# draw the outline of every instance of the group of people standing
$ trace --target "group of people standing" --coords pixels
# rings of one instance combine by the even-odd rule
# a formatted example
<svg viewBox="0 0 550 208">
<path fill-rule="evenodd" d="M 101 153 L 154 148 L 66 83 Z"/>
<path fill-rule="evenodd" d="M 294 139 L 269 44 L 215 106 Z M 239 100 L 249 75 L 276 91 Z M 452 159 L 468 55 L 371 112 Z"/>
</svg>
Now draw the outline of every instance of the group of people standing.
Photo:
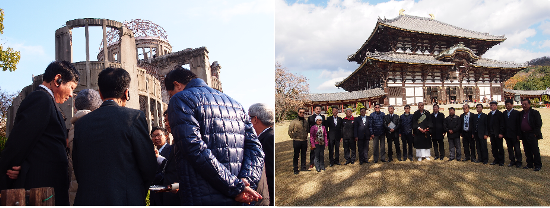
<svg viewBox="0 0 550 208">
<path fill-rule="evenodd" d="M 433 112 L 424 109 L 424 103 L 418 102 L 418 110 L 411 114 L 409 105 L 404 106 L 404 114 L 396 115 L 394 106 L 388 106 L 388 115 L 380 111 L 380 104 L 374 104 L 374 112 L 367 116 L 365 108 L 361 108 L 359 116 L 353 117 L 351 108 L 346 109 L 344 118 L 338 117 L 339 107 L 332 107 L 332 114 L 326 118 L 320 114 L 321 106 L 314 106 L 314 113 L 309 118 L 305 118 L 305 109 L 299 109 L 297 118 L 290 122 L 288 133 L 293 141 L 294 154 L 293 161 L 294 175 L 306 170 L 315 166 L 317 172 L 325 171 L 324 154 L 325 147 L 329 148 L 329 166 L 340 165 L 339 150 L 340 142 L 343 142 L 345 165 L 354 164 L 358 158 L 360 164 L 369 163 L 369 147 L 371 139 L 373 143 L 372 154 L 374 163 L 380 162 L 392 162 L 394 154 L 393 146 L 395 146 L 396 159 L 400 161 L 413 160 L 413 146 L 416 150 L 416 157 L 418 161 L 431 160 L 431 148 L 433 147 L 435 160 L 443 160 L 445 156 L 444 137 L 448 137 L 449 151 L 448 161 L 468 161 L 487 164 L 489 160 L 488 156 L 487 139 L 490 138 L 493 160 L 491 165 L 504 166 L 505 160 L 504 155 L 503 140 L 507 144 L 510 162 L 508 166 L 522 167 L 522 156 L 519 141 L 523 141 L 527 165 L 522 168 L 539 171 L 542 166 L 538 144 L 538 140 L 542 138 L 541 130 L 542 124 L 540 113 L 530 107 L 530 100 L 522 100 L 522 112 L 513 109 L 513 100 L 505 100 L 506 109 L 502 112 L 497 109 L 497 101 L 490 102 L 490 110 L 488 114 L 483 113 L 483 105 L 478 103 L 475 107 L 478 114 L 471 113 L 469 104 L 463 104 L 463 115 L 455 115 L 455 109 L 450 106 L 448 117 L 439 111 L 439 105 L 433 105 Z M 310 167 L 306 166 L 306 153 L 309 142 L 310 144 Z M 464 147 L 464 157 L 462 157 L 461 145 Z M 299 167 L 298 158 L 302 159 Z M 359 155 L 356 159 L 356 149 Z M 386 143 L 388 151 L 386 155 Z"/>
<path fill-rule="evenodd" d="M 144 112 L 126 107 L 126 103 L 130 100 L 130 74 L 123 68 L 106 68 L 98 74 L 98 91 L 86 89 L 81 91 L 75 99 L 76 113 L 72 120 L 71 131 L 65 125 L 65 116 L 57 105 L 69 100 L 79 81 L 79 73 L 73 65 L 66 61 L 54 61 L 46 68 L 41 85 L 24 99 L 17 111 L 12 131 L 0 156 L 0 189 L 54 187 L 55 205 L 145 205 L 146 196 L 151 184 L 167 185 L 177 181 L 180 187 L 167 194 L 151 194 L 151 204 L 156 205 L 237 205 L 255 203 L 273 205 L 274 166 L 273 111 L 262 104 L 252 105 L 247 113 L 241 105 L 227 95 L 211 88 L 191 71 L 179 67 L 169 72 L 164 79 L 170 102 L 164 116 L 167 129 L 154 127 L 150 134 Z M 170 146 L 164 139 L 170 132 L 173 136 L 173 142 Z"/>
</svg>

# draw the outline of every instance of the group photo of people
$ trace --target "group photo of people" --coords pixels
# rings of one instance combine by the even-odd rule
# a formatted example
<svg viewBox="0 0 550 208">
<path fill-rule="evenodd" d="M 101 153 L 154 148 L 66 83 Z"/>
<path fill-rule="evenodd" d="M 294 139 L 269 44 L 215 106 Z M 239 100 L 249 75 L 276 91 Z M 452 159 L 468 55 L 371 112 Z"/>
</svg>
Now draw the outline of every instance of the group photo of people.
<svg viewBox="0 0 550 208">
<path fill-rule="evenodd" d="M 538 142 L 542 137 L 541 131 L 542 121 L 540 113 L 531 107 L 530 101 L 526 99 L 521 101 L 521 112 L 513 108 L 513 100 L 505 100 L 505 108 L 501 111 L 497 109 L 498 102 L 494 101 L 489 102 L 490 113 L 483 113 L 483 103 L 472 106 L 466 102 L 463 106 L 461 115 L 456 115 L 454 107 L 448 108 L 448 116 L 441 112 L 438 104 L 433 105 L 432 112 L 425 110 L 423 101 L 417 104 L 418 109 L 411 113 L 411 105 L 404 105 L 404 114 L 396 115 L 394 106 L 387 106 L 387 113 L 381 112 L 381 104 L 374 104 L 374 111 L 370 115 L 366 115 L 367 108 L 361 108 L 358 117 L 353 117 L 351 108 L 346 108 L 344 118 L 339 117 L 339 106 L 332 106 L 332 115 L 321 115 L 321 105 L 314 106 L 314 113 L 306 119 L 304 107 L 299 109 L 297 118 L 291 121 L 288 130 L 288 134 L 293 141 L 293 166 L 294 174 L 298 174 L 302 171 L 307 171 L 314 167 L 318 173 L 325 169 L 325 164 L 332 166 L 353 164 L 358 161 L 360 165 L 372 162 L 413 161 L 434 160 L 459 161 L 489 164 L 488 144 L 490 144 L 492 156 L 490 165 L 506 166 L 541 171 L 542 165 Z M 344 146 L 343 160 L 340 159 L 340 143 Z M 445 151 L 444 141 L 447 140 L 449 149 L 448 156 Z M 328 162 L 324 161 L 325 148 L 328 148 Z M 310 149 L 309 167 L 306 162 L 306 153 Z M 503 143 L 507 143 L 508 157 L 505 156 Z M 523 143 L 524 153 L 519 147 Z M 370 161 L 369 149 L 373 153 Z M 470 113 L 470 107 L 476 109 Z M 525 156 L 525 166 L 522 160 Z"/>
</svg>

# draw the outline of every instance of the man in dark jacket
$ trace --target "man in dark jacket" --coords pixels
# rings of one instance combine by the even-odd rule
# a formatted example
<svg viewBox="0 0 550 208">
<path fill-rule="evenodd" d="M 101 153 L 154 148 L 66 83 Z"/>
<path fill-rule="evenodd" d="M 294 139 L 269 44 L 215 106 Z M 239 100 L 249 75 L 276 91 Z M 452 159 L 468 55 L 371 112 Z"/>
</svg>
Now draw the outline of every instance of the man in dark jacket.
<svg viewBox="0 0 550 208">
<path fill-rule="evenodd" d="M 503 139 L 503 135 L 501 130 L 501 126 L 503 121 L 503 115 L 497 108 L 497 101 L 490 101 L 490 107 L 491 111 L 487 117 L 487 125 L 490 138 L 492 153 L 494 160 L 490 165 L 494 165 L 499 164 L 499 166 L 504 166 L 504 158 Z"/>
<path fill-rule="evenodd" d="M 357 141 L 358 150 L 359 154 L 359 160 L 361 166 L 364 163 L 368 163 L 368 157 L 369 143 L 372 138 L 372 134 L 371 123 L 372 121 L 370 117 L 366 116 L 366 109 L 361 107 L 360 112 L 360 116 L 355 118 L 354 123 L 353 121 L 354 127 L 354 133 L 355 141 Z"/>
<path fill-rule="evenodd" d="M 256 201 L 262 197 L 255 190 L 260 179 L 264 162 L 264 154 L 261 148 L 261 144 L 254 133 L 252 125 L 248 116 L 243 108 L 239 103 L 223 93 L 213 89 L 189 70 L 178 67 L 167 74 L 165 78 L 166 88 L 171 98 L 168 109 L 168 117 L 176 148 L 177 169 L 180 177 L 180 190 L 178 191 L 182 205 L 234 205 Z"/>
<path fill-rule="evenodd" d="M 489 135 L 488 129 L 487 126 L 487 116 L 486 114 L 482 112 L 483 108 L 482 104 L 478 104 L 477 103 L 476 108 L 478 114 L 474 117 L 476 118 L 475 123 L 475 128 L 474 135 L 476 143 L 477 148 L 478 160 L 475 161 L 476 163 L 483 162 L 483 164 L 487 164 L 488 162 L 488 156 L 487 139 Z"/>
<path fill-rule="evenodd" d="M 370 116 L 372 122 L 370 123 L 373 136 L 373 142 L 374 146 L 373 151 L 373 155 L 374 163 L 378 163 L 379 157 L 381 162 L 387 162 L 385 159 L 386 150 L 385 149 L 385 141 L 384 136 L 386 129 L 384 125 L 384 119 L 385 115 L 384 112 L 379 111 L 381 107 L 378 103 L 374 105 L 375 112 L 371 113 Z"/>
<path fill-rule="evenodd" d="M 129 97 L 130 75 L 126 70 L 119 68 L 107 68 L 99 73 L 98 78 L 99 92 L 104 102 L 99 108 L 81 118 L 75 123 L 73 159 L 75 176 L 78 182 L 78 188 L 74 205 L 139 205 L 144 206 L 148 188 L 152 183 L 155 175 L 157 164 L 153 144 L 150 139 L 144 112 L 124 107 Z"/>
<path fill-rule="evenodd" d="M 433 128 L 430 129 L 430 131 L 432 139 L 434 151 L 434 158 L 435 160 L 439 159 L 443 161 L 445 152 L 444 143 L 443 139 L 446 132 L 444 129 L 444 124 L 445 116 L 443 113 L 439 112 L 439 105 L 435 104 L 433 106 L 433 111 L 432 118 Z"/>
<path fill-rule="evenodd" d="M 342 122 L 342 133 L 343 139 L 344 157 L 346 161 L 345 165 L 349 164 L 353 164 L 356 159 L 356 142 L 354 134 L 354 118 L 352 115 L 352 109 L 348 107 L 345 111 L 346 115 Z"/>
<path fill-rule="evenodd" d="M 314 114 L 313 114 L 308 118 L 308 122 L 309 126 L 307 130 L 307 132 L 310 132 L 312 126 L 316 125 L 315 117 L 320 116 L 322 117 L 323 124 L 325 121 L 326 120 L 324 115 L 321 115 L 321 106 L 319 105 L 315 105 L 314 108 Z M 314 166 L 314 153 L 313 148 L 312 150 L 310 145 L 310 167 L 308 168 L 313 168 Z M 308 143 L 310 143 L 309 141 Z"/>
<path fill-rule="evenodd" d="M 329 142 L 328 146 L 329 150 L 329 156 L 330 166 L 331 168 L 334 164 L 338 165 L 341 165 L 339 161 L 339 153 L 340 141 L 343 140 L 342 135 L 342 118 L 341 118 L 337 116 L 339 111 L 338 107 L 333 107 L 332 110 L 333 116 L 328 117 L 325 122 L 325 126 L 327 130 L 328 134 L 328 138 Z"/>
<path fill-rule="evenodd" d="M 460 134 L 461 126 L 460 127 L 461 122 L 459 117 L 455 115 L 455 109 L 452 107 L 449 108 L 449 113 L 450 115 L 445 119 L 444 124 L 444 129 L 447 134 L 449 146 L 450 153 L 449 160 L 447 161 L 451 161 L 455 159 L 458 161 L 462 160 L 461 159 Z"/>
<path fill-rule="evenodd" d="M 522 155 L 520 147 L 520 141 L 518 137 L 520 122 L 520 114 L 518 110 L 513 109 L 513 100 L 507 99 L 505 102 L 506 111 L 503 112 L 503 124 L 501 130 L 504 137 L 506 141 L 507 146 L 509 155 L 510 163 L 508 167 L 514 166 L 514 165 L 518 168 L 520 168 L 522 164 Z"/>
<path fill-rule="evenodd" d="M 389 111 L 388 115 L 385 115 L 384 125 L 386 129 L 386 135 L 388 147 L 388 160 L 389 162 L 393 161 L 392 156 L 393 156 L 392 143 L 396 144 L 395 145 L 397 157 L 398 161 L 402 161 L 401 158 L 401 152 L 399 140 L 399 131 L 400 123 L 399 116 L 395 114 L 394 113 L 394 107 L 389 105 L 388 110 Z"/>
<path fill-rule="evenodd" d="M 538 144 L 538 140 L 543 138 L 541 131 L 542 123 L 541 116 L 539 112 L 531 108 L 530 102 L 527 98 L 521 101 L 523 110 L 520 113 L 519 133 L 518 137 L 523 140 L 523 144 L 526 158 L 526 165 L 524 169 L 534 168 L 534 171 L 540 171 L 542 164 L 540 154 L 540 150 Z"/>
<path fill-rule="evenodd" d="M 463 161 L 471 160 L 471 162 L 476 162 L 476 146 L 474 134 L 475 128 L 476 115 L 472 112 L 470 112 L 470 108 L 468 104 L 464 104 L 463 109 L 464 113 L 460 116 L 460 120 L 461 124 L 460 124 L 462 140 L 464 151 L 464 157 L 465 157 Z"/>
<path fill-rule="evenodd" d="M 67 130 L 64 115 L 57 105 L 63 103 L 73 95 L 73 90 L 77 87 L 79 80 L 79 73 L 70 62 L 63 61 L 53 61 L 46 69 L 43 76 L 43 82 L 30 94 L 23 100 L 17 111 L 13 127 L 0 158 L 0 190 L 22 188 L 27 189 L 45 187 L 53 187 L 55 195 L 55 206 L 69 206 L 69 198 L 68 191 L 69 187 L 68 162 L 66 152 Z"/>
<path fill-rule="evenodd" d="M 274 205 L 274 169 L 275 165 L 274 152 L 274 133 L 273 129 L 274 119 L 274 113 L 271 107 L 266 104 L 262 103 L 257 103 L 250 106 L 249 111 L 249 116 L 254 129 L 262 146 L 265 156 L 265 172 L 267 181 L 267 185 L 269 190 L 269 205 L 272 206 Z"/>
<path fill-rule="evenodd" d="M 403 159 L 405 162 L 408 158 L 411 162 L 413 159 L 413 145 L 412 124 L 412 114 L 410 114 L 410 107 L 409 105 L 405 105 L 404 109 L 405 113 L 400 116 L 400 135 L 403 145 Z"/>
</svg>

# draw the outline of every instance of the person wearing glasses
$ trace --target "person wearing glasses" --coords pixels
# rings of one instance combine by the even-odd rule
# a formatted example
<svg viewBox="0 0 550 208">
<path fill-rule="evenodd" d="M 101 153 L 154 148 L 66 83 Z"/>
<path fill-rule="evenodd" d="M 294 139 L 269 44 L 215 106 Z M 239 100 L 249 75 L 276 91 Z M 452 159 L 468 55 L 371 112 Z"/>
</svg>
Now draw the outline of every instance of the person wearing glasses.
<svg viewBox="0 0 550 208">
<path fill-rule="evenodd" d="M 388 162 L 385 158 L 386 154 L 385 145 L 385 131 L 386 129 L 384 123 L 385 113 L 380 111 L 380 104 L 376 103 L 374 109 L 375 107 L 375 112 L 374 112 L 370 114 L 371 124 L 371 132 L 374 146 L 373 151 L 374 163 L 378 163 L 379 157 L 381 162 Z"/>
<path fill-rule="evenodd" d="M 308 134 L 309 126 L 308 121 L 304 118 L 305 113 L 305 109 L 301 108 L 298 111 L 298 116 L 296 119 L 292 120 L 289 126 L 288 134 L 293 141 L 293 148 L 294 152 L 293 161 L 294 174 L 299 174 L 300 170 L 304 171 L 308 170 L 306 166 L 306 155 L 308 144 L 307 145 L 308 138 Z M 298 160 L 299 156 L 301 159 L 301 167 L 299 171 L 298 167 Z"/>
<path fill-rule="evenodd" d="M 423 158 L 430 161 L 430 151 L 432 144 L 430 136 L 431 128 L 433 128 L 432 117 L 429 111 L 425 110 L 423 102 L 418 102 L 418 110 L 413 114 L 412 123 L 414 139 L 414 146 L 416 150 L 416 156 L 418 159 L 418 161 L 422 161 Z"/>
<path fill-rule="evenodd" d="M 169 139 L 167 130 L 163 128 L 154 126 L 156 127 L 152 127 L 151 134 L 151 138 L 153 143 L 155 147 L 155 153 L 157 158 L 157 162 L 155 178 L 152 184 L 155 185 L 163 185 L 164 173 L 165 168 L 172 149 L 172 146 L 166 141 Z M 164 205 L 163 200 L 163 193 L 157 193 L 151 190 L 150 195 L 150 205 L 155 206 Z"/>
</svg>

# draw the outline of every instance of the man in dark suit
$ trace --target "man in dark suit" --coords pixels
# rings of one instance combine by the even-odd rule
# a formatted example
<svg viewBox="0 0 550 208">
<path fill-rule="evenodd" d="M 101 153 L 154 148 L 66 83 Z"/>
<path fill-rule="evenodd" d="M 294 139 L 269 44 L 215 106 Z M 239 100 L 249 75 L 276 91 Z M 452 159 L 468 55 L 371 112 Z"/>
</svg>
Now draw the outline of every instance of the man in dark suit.
<svg viewBox="0 0 550 208">
<path fill-rule="evenodd" d="M 156 147 L 155 151 L 157 158 L 157 165 L 158 163 L 157 169 L 154 180 L 152 184 L 157 185 L 169 185 L 164 183 L 165 173 L 168 162 L 171 158 L 172 146 L 167 143 L 167 139 L 169 139 L 167 130 L 163 128 L 159 127 L 153 127 L 151 131 L 151 136 L 153 143 Z M 168 193 L 159 193 L 152 191 L 150 193 L 150 203 L 152 206 L 169 205 L 164 203 L 165 199 L 165 195 L 168 195 Z M 176 201 L 175 205 L 179 205 L 179 199 Z M 174 205 L 172 202 L 171 205 Z"/>
<path fill-rule="evenodd" d="M 352 115 L 352 109 L 348 107 L 345 111 L 346 115 L 343 120 L 342 125 L 343 146 L 344 150 L 344 157 L 346 161 L 345 165 L 350 164 L 354 164 L 354 162 L 356 158 L 356 142 L 354 134 L 354 118 Z"/>
<path fill-rule="evenodd" d="M 503 135 L 501 130 L 501 126 L 503 121 L 503 115 L 497 108 L 497 101 L 490 101 L 490 107 L 491 111 L 487 117 L 487 125 L 490 138 L 492 153 L 494 160 L 490 165 L 494 165 L 499 164 L 499 166 L 504 166 L 504 158 L 503 139 Z"/>
<path fill-rule="evenodd" d="M 325 121 L 326 120 L 324 115 L 321 115 L 321 106 L 319 105 L 315 105 L 314 108 L 314 114 L 313 114 L 309 117 L 308 118 L 308 122 L 309 126 L 307 130 L 307 132 L 310 132 L 312 126 L 316 125 L 316 121 L 315 120 L 316 116 L 321 116 L 323 120 L 323 124 Z M 310 147 L 310 167 L 308 168 L 313 168 L 314 166 L 314 161 L 315 155 L 314 157 L 314 152 Z M 309 141 L 308 143 L 310 143 Z"/>
<path fill-rule="evenodd" d="M 444 137 L 445 133 L 444 126 L 445 115 L 443 113 L 439 112 L 439 105 L 435 104 L 433 106 L 433 111 L 432 118 L 433 128 L 430 129 L 435 156 L 434 155 L 434 160 L 438 159 L 443 160 L 444 158 L 445 153 L 444 144 Z"/>
<path fill-rule="evenodd" d="M 131 79 L 129 74 L 126 70 L 119 68 L 107 68 L 99 73 L 98 78 L 99 92 L 104 102 L 101 107 L 81 118 L 75 123 L 73 159 L 74 163 L 74 171 L 79 185 L 74 205 L 139 205 L 144 206 L 148 189 L 154 178 L 157 165 L 153 144 L 149 137 L 145 115 L 142 111 L 124 107 L 130 98 L 128 89 Z"/>
<path fill-rule="evenodd" d="M 449 161 L 451 161 L 455 159 L 458 161 L 462 160 L 461 159 L 460 134 L 461 127 L 460 124 L 460 117 L 456 116 L 455 114 L 455 110 L 452 106 L 449 109 L 449 116 L 445 119 L 444 124 L 444 129 L 447 134 L 449 145 L 449 149 L 450 153 L 448 162 Z"/>
<path fill-rule="evenodd" d="M 339 111 L 338 107 L 333 107 L 332 110 L 333 116 L 328 117 L 325 122 L 325 126 L 327 130 L 328 134 L 328 138 L 329 142 L 328 146 L 329 150 L 329 156 L 330 166 L 331 168 L 334 164 L 338 165 L 341 165 L 339 161 L 339 153 L 340 141 L 343 140 L 342 135 L 342 127 L 343 119 L 337 116 L 339 112 Z"/>
<path fill-rule="evenodd" d="M 257 103 L 250 106 L 249 111 L 249 116 L 254 129 L 262 146 L 265 156 L 265 170 L 267 182 L 269 193 L 269 205 L 274 207 L 274 169 L 275 165 L 274 152 L 274 133 L 273 129 L 274 119 L 274 113 L 272 109 L 266 104 L 261 103 Z"/>
<path fill-rule="evenodd" d="M 464 113 L 460 117 L 460 126 L 461 130 L 462 140 L 464 151 L 464 161 L 472 160 L 470 162 L 476 162 L 476 144 L 474 135 L 476 115 L 472 112 L 470 112 L 470 108 L 468 104 L 464 104 L 463 109 Z"/>
<path fill-rule="evenodd" d="M 520 123 L 520 115 L 519 111 L 513 109 L 513 100 L 507 99 L 505 102 L 506 111 L 503 112 L 503 125 L 501 125 L 501 131 L 506 141 L 507 146 L 509 155 L 510 163 L 508 167 L 514 166 L 515 165 L 518 169 L 522 164 L 522 156 L 520 146 L 520 141 L 517 136 L 518 136 Z"/>
<path fill-rule="evenodd" d="M 373 136 L 371 128 L 371 122 L 370 117 L 365 115 L 366 113 L 366 108 L 360 108 L 360 116 L 356 117 L 353 123 L 354 125 L 354 133 L 355 141 L 357 141 L 358 150 L 359 154 L 359 160 L 361 166 L 364 163 L 369 163 L 368 160 L 369 141 L 372 140 Z"/>
<path fill-rule="evenodd" d="M 43 187 L 53 187 L 55 195 L 55 206 L 69 206 L 68 190 L 69 186 L 68 165 L 66 150 L 67 129 L 65 125 L 65 118 L 62 112 L 55 103 L 63 103 L 73 95 L 73 91 L 77 86 L 79 79 L 79 73 L 70 62 L 63 61 L 53 61 L 46 69 L 43 76 L 43 83 L 33 92 L 26 97 L 18 108 L 13 128 L 6 143 L 0 159 L 0 190 L 23 188 L 27 189 Z"/>
<path fill-rule="evenodd" d="M 395 145 L 396 152 L 398 161 L 402 161 L 401 156 L 401 151 L 399 139 L 399 135 L 400 119 L 398 115 L 394 114 L 394 106 L 389 106 L 388 109 L 389 113 L 385 116 L 384 121 L 384 125 L 386 129 L 386 135 L 388 147 L 388 160 L 389 162 L 393 161 L 392 156 L 393 156 L 393 152 L 392 143 L 396 144 Z M 391 125 L 394 128 L 390 128 Z"/>
<path fill-rule="evenodd" d="M 476 143 L 477 149 L 478 158 L 475 163 L 483 162 L 481 163 L 486 164 L 488 163 L 488 156 L 487 139 L 489 135 L 487 124 L 487 116 L 486 114 L 482 112 L 483 108 L 482 104 L 478 104 L 477 103 L 476 108 L 478 114 L 474 117 L 476 118 L 475 123 L 475 128 L 474 135 Z"/>
<path fill-rule="evenodd" d="M 525 99 L 521 101 L 523 110 L 520 113 L 519 133 L 518 138 L 522 139 L 526 158 L 526 165 L 524 169 L 534 168 L 534 171 L 540 171 L 542 164 L 540 154 L 540 150 L 538 144 L 538 140 L 543 138 L 541 131 L 542 123 L 541 116 L 539 112 L 531 108 L 531 105 L 529 99 Z"/>
<path fill-rule="evenodd" d="M 162 150 L 165 151 L 169 151 L 165 162 L 161 166 L 162 180 L 161 185 L 166 187 L 175 183 L 180 183 L 177 175 L 175 157 L 175 149 L 173 143 L 170 145 L 168 150 Z M 161 197 L 161 205 L 170 206 L 177 206 L 181 204 L 179 197 L 176 193 L 180 190 L 177 189 L 166 192 L 160 193 Z M 168 121 L 167 110 L 163 114 L 164 118 L 164 122 L 166 131 L 166 140 L 169 141 L 169 134 L 171 133 L 171 129 Z M 157 169 L 157 174 L 155 177 L 155 181 L 159 175 Z M 150 195 L 150 199 L 152 198 Z"/>
</svg>

